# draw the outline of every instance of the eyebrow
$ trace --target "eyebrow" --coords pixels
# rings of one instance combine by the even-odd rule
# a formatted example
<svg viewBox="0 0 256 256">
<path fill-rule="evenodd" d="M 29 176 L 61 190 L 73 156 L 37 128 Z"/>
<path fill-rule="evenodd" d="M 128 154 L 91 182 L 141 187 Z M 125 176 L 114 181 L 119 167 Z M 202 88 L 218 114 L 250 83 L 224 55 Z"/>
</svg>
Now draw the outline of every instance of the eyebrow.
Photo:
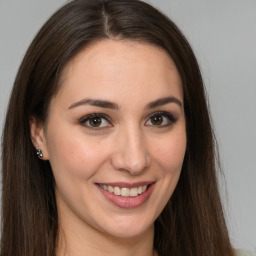
<svg viewBox="0 0 256 256">
<path fill-rule="evenodd" d="M 147 104 L 146 108 L 149 109 L 155 108 L 161 106 L 165 105 L 169 103 L 175 103 L 177 104 L 182 108 L 183 105 L 181 101 L 175 97 L 171 96 L 173 97 L 169 97 L 161 98 L 149 103 L 150 104 Z"/>
<path fill-rule="evenodd" d="M 70 109 L 83 105 L 89 105 L 98 107 L 103 108 L 107 108 L 111 109 L 118 110 L 119 108 L 118 104 L 106 100 L 96 99 L 83 99 L 79 101 L 72 104 L 67 108 Z M 146 109 L 150 109 L 165 105 L 169 103 L 175 103 L 179 105 L 182 109 L 182 102 L 175 97 L 171 96 L 173 97 L 167 97 L 158 99 L 149 103 L 146 105 Z"/>
<path fill-rule="evenodd" d="M 68 109 L 70 109 L 83 105 L 89 105 L 104 108 L 115 109 L 117 110 L 119 108 L 117 104 L 109 101 L 97 99 L 83 99 L 70 105 Z"/>
</svg>

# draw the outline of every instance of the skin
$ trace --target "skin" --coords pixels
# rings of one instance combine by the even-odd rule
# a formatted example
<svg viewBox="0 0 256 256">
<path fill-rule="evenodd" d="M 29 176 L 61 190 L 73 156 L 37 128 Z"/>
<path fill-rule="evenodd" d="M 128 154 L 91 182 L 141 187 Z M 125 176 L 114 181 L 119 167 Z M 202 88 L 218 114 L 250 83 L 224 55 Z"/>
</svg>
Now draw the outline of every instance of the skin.
<svg viewBox="0 0 256 256">
<path fill-rule="evenodd" d="M 43 126 L 35 118 L 31 118 L 31 137 L 35 147 L 41 149 L 44 155 L 43 160 L 49 160 L 56 180 L 56 196 L 60 226 L 57 252 L 57 256 L 68 255 L 74 256 L 89 255 L 119 255 L 123 256 L 134 255 L 146 256 L 154 254 L 153 244 L 154 228 L 154 222 L 165 206 L 172 194 L 178 182 L 186 148 L 186 135 L 182 85 L 181 79 L 174 63 L 165 51 L 149 44 L 127 41 L 106 40 L 95 43 L 78 54 L 73 60 L 69 62 L 63 72 L 61 88 L 55 97 L 50 102 L 48 120 Z M 96 183 L 123 182 L 132 183 L 145 181 L 154 182 L 154 187 L 148 199 L 140 207 L 128 208 L 122 208 L 115 205 L 105 198 Z M 81 100 L 89 98 L 108 101 L 117 105 L 118 109 L 81 104 Z M 109 119 L 99 118 L 101 122 L 99 127 L 90 127 L 90 120 L 83 117 L 94 113 L 100 113 L 106 115 Z M 173 101 L 148 108 L 148 104 L 162 98 L 172 97 Z M 170 113 L 174 118 L 170 120 L 159 111 Z M 153 122 L 152 115 L 155 115 L 160 122 Z"/>
</svg>

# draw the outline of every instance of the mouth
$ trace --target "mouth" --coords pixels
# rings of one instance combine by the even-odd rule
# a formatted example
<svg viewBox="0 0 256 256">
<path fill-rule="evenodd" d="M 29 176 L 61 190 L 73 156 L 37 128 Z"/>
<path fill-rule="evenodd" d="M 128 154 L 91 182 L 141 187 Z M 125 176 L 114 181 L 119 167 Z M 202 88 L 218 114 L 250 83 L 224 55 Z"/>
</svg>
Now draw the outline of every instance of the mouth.
<svg viewBox="0 0 256 256">
<path fill-rule="evenodd" d="M 141 182 L 139 183 L 132 183 L 134 184 L 126 183 L 111 183 L 106 184 L 102 183 L 96 183 L 96 185 L 99 189 L 100 191 L 106 199 L 116 206 L 120 208 L 135 208 L 144 205 L 148 200 L 154 188 L 155 182 Z"/>
<path fill-rule="evenodd" d="M 125 187 L 114 186 L 103 184 L 98 184 L 101 188 L 110 193 L 112 193 L 116 195 L 116 196 L 127 197 L 137 197 L 137 196 L 142 194 L 146 191 L 149 186 L 150 185 L 144 185 L 132 187 L 131 188 Z"/>
</svg>

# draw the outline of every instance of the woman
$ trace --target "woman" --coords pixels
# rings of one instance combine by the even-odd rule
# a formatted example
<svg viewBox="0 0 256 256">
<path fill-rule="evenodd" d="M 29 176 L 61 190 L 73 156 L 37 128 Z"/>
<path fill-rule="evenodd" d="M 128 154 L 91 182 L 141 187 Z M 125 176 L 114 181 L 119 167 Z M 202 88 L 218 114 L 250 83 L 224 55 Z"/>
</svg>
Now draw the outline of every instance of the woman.
<svg viewBox="0 0 256 256">
<path fill-rule="evenodd" d="M 17 75 L 10 100 L 3 135 L 3 187 L 2 198 L 3 206 L 1 255 L 21 256 L 40 255 L 132 255 L 235 255 L 228 236 L 217 187 L 213 133 L 211 127 L 200 70 L 190 46 L 179 30 L 169 19 L 147 4 L 137 0 L 123 0 L 101 1 L 77 0 L 69 3 L 54 14 L 41 29 L 29 48 Z"/>
</svg>

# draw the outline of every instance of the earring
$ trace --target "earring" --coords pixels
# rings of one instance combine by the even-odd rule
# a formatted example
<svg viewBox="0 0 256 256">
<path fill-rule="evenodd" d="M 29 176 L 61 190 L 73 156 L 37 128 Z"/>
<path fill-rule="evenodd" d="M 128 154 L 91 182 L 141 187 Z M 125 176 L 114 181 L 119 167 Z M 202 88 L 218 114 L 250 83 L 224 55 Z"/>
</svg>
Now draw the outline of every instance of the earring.
<svg viewBox="0 0 256 256">
<path fill-rule="evenodd" d="M 41 149 L 37 149 L 36 151 L 36 155 L 40 158 L 43 158 L 42 150 Z"/>
</svg>

